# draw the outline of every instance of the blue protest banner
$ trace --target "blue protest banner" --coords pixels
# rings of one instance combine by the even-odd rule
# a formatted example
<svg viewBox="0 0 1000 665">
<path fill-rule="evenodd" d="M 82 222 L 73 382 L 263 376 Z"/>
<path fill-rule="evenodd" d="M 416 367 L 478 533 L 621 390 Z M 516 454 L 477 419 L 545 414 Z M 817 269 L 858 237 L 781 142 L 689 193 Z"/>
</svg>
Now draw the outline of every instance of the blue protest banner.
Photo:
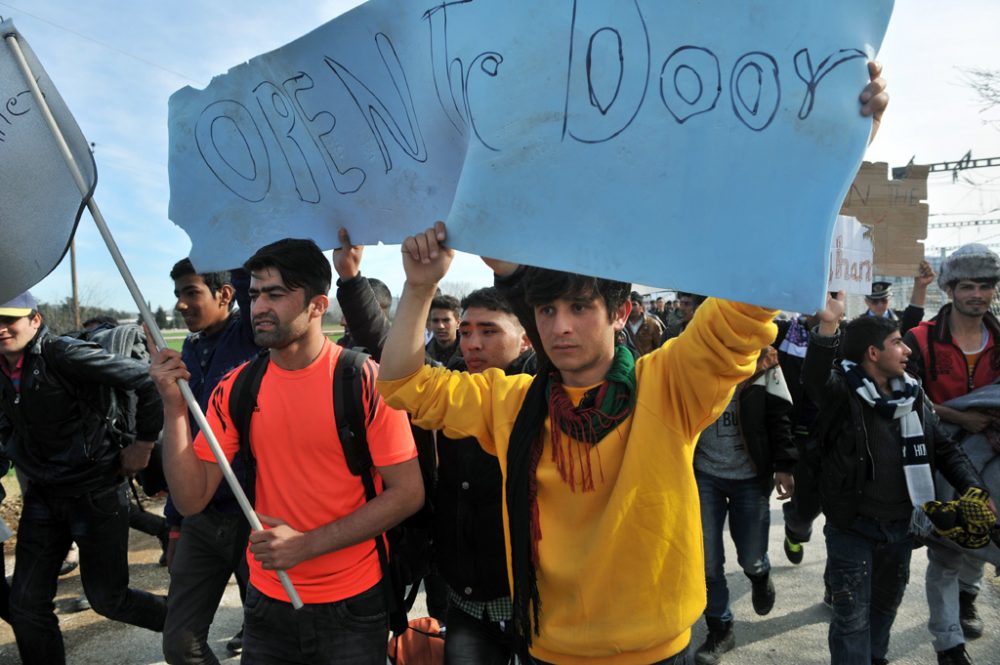
<svg viewBox="0 0 1000 665">
<path fill-rule="evenodd" d="M 675 3 L 633 0 L 566 0 L 562 2 L 492 2 L 477 0 L 419 3 L 372 0 L 290 44 L 234 68 L 201 91 L 185 88 L 170 98 L 170 217 L 193 237 L 192 260 L 201 271 L 236 266 L 262 244 L 285 236 L 312 237 L 324 248 L 337 246 L 336 227 L 346 225 L 354 241 L 393 243 L 441 218 L 447 221 L 453 246 L 476 254 L 805 311 L 822 304 L 833 221 L 862 158 L 872 123 L 860 116 L 858 97 L 891 15 L 892 0 L 847 0 L 835 4 L 787 0 Z"/>
</svg>

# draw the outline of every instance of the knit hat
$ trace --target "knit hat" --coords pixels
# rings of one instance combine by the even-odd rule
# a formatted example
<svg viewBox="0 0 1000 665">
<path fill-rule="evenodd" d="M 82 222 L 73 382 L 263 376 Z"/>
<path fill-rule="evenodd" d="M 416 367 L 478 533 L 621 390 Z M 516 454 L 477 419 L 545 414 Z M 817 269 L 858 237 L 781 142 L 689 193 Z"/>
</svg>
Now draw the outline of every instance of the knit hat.
<svg viewBox="0 0 1000 665">
<path fill-rule="evenodd" d="M 938 282 L 939 287 L 944 290 L 962 280 L 985 280 L 1000 281 L 1000 257 L 984 245 L 976 243 L 971 243 L 962 246 L 944 260 L 939 271 Z"/>
</svg>

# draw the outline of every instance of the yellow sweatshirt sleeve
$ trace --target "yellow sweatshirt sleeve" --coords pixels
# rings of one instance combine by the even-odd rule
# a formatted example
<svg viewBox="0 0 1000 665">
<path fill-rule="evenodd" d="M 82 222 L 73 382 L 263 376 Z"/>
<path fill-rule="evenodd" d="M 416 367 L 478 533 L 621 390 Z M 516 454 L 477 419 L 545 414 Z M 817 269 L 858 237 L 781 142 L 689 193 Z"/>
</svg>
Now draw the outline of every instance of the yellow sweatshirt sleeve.
<svg viewBox="0 0 1000 665">
<path fill-rule="evenodd" d="M 430 430 L 443 430 L 450 438 L 475 437 L 486 452 L 496 455 L 495 426 L 498 419 L 509 424 L 515 418 L 532 377 L 525 375 L 506 376 L 502 370 L 492 369 L 476 374 L 448 370 L 440 367 L 424 366 L 411 376 L 396 380 L 378 380 L 378 388 L 388 406 L 407 411 L 411 416 L 413 425 Z"/>
<path fill-rule="evenodd" d="M 773 321 L 776 311 L 746 304 L 709 298 L 698 309 L 690 324 L 682 334 L 647 356 L 643 373 L 653 373 L 641 379 L 643 387 L 659 379 L 663 384 L 662 407 L 677 415 L 676 425 L 686 438 L 694 438 L 707 426 L 717 419 L 730 401 L 735 386 L 753 374 L 759 351 L 774 341 L 778 330 Z"/>
</svg>

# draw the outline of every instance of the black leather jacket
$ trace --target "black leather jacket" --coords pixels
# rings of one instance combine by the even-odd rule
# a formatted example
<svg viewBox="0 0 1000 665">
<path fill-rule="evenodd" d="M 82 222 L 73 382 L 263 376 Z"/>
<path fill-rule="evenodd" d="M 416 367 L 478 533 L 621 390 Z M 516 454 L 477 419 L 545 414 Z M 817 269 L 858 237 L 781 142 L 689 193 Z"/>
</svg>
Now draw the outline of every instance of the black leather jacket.
<svg viewBox="0 0 1000 665">
<path fill-rule="evenodd" d="M 872 464 L 867 431 L 863 419 L 863 410 L 872 408 L 853 395 L 842 370 L 833 366 L 841 336 L 830 338 L 820 337 L 812 332 L 802 372 L 804 387 L 819 408 L 819 416 L 815 430 L 819 443 L 818 449 L 810 453 L 805 461 L 818 481 L 823 510 L 830 522 L 841 528 L 849 528 L 857 515 L 865 482 Z M 951 484 L 961 492 L 970 487 L 986 487 L 960 446 L 943 430 L 930 402 L 921 390 L 917 398 L 921 405 L 920 415 L 932 470 L 940 471 Z"/>
<path fill-rule="evenodd" d="M 135 439 L 154 441 L 163 425 L 162 402 L 143 362 L 109 353 L 94 343 L 53 335 L 43 326 L 25 351 L 19 395 L 7 374 L 0 372 L 0 441 L 3 454 L 33 482 L 53 494 L 75 496 L 112 485 L 121 480 L 119 455 L 123 442 L 111 436 L 104 414 L 99 412 L 96 396 L 102 385 L 134 391 L 137 398 Z"/>
</svg>

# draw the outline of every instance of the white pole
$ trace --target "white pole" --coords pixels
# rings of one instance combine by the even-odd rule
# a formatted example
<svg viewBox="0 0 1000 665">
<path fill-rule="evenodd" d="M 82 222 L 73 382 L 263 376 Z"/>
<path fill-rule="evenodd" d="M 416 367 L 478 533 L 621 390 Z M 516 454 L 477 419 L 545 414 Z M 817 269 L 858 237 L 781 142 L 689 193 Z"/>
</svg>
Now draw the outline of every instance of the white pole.
<svg viewBox="0 0 1000 665">
<path fill-rule="evenodd" d="M 178 380 L 180 390 L 194 418 L 206 439 L 225 479 L 254 531 L 263 531 L 263 526 L 236 478 L 187 381 Z M 56 121 L 43 97 L 32 72 L 19 46 L 15 33 L 3 35 L 13 53 L 30 88 L 35 101 L 44 117 L 82 196 L 87 196 L 89 188 Z M 149 330 L 158 349 L 166 348 L 166 343 L 142 294 L 116 244 L 95 201 L 92 196 L 86 204 L 99 231 L 140 312 L 143 321 Z M 293 606 L 297 609 L 302 608 L 302 602 L 286 572 L 278 569 L 277 573 Z"/>
</svg>

